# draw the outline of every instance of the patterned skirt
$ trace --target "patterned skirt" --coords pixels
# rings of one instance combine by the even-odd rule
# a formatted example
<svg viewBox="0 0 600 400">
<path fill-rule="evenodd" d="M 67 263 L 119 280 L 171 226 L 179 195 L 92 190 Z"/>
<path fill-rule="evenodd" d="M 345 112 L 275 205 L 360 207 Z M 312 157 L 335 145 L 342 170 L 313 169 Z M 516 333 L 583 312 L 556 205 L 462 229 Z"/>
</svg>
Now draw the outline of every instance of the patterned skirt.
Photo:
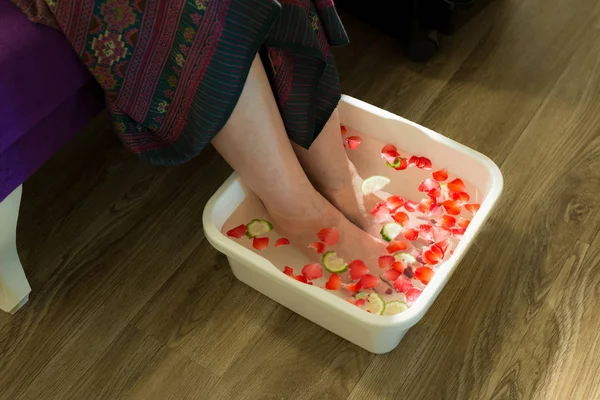
<svg viewBox="0 0 600 400">
<path fill-rule="evenodd" d="M 78 54 L 105 91 L 107 105 L 116 131 L 127 148 L 154 164 L 173 165 L 187 161 L 199 153 L 223 127 L 236 105 L 255 55 L 260 53 L 290 139 L 308 149 L 329 118 L 340 98 L 339 80 L 330 46 L 347 44 L 348 39 L 331 0 L 46 0 L 60 27 Z"/>
</svg>

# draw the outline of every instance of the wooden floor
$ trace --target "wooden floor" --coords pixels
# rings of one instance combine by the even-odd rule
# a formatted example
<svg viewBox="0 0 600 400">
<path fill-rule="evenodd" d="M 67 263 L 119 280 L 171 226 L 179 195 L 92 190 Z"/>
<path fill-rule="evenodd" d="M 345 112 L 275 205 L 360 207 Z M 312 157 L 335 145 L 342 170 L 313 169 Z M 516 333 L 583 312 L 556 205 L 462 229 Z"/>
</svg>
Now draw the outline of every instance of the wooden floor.
<svg viewBox="0 0 600 400">
<path fill-rule="evenodd" d="M 443 38 L 440 56 L 424 66 L 402 59 L 393 41 L 347 15 L 345 19 L 353 44 L 337 52 L 344 92 L 416 121 L 489 155 L 502 168 L 506 188 L 494 215 L 429 312 L 390 355 L 374 356 L 296 315 L 233 279 L 224 258 L 211 248 L 203 236 L 200 217 L 206 200 L 232 171 L 211 148 L 190 163 L 176 168 L 160 168 L 144 164 L 123 150 L 102 116 L 26 183 L 17 242 L 34 291 L 29 304 L 17 316 L 0 315 L 0 399 L 470 399 L 600 399 L 600 63 L 600 3 L 592 0 L 497 0 L 455 36 Z"/>
</svg>

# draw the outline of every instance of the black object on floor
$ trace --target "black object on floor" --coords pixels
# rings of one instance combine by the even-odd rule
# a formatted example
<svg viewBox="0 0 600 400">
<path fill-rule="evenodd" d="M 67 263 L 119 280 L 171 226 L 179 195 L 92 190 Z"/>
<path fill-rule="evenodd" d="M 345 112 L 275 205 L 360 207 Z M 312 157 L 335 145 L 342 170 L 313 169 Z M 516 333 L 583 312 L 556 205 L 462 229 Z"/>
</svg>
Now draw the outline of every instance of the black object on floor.
<svg viewBox="0 0 600 400">
<path fill-rule="evenodd" d="M 404 46 L 407 56 L 414 61 L 427 61 L 435 55 L 439 47 L 438 32 L 452 34 L 492 0 L 371 0 L 367 6 L 365 0 L 337 0 L 336 5 L 341 9 L 399 39 Z"/>
</svg>

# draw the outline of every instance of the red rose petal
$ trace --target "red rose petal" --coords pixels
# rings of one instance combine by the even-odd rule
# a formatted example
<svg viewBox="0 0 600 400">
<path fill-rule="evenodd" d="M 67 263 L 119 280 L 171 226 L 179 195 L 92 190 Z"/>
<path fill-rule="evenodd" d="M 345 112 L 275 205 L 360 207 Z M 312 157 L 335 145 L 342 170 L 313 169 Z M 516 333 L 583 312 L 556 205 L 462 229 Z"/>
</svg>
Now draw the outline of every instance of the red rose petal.
<svg viewBox="0 0 600 400">
<path fill-rule="evenodd" d="M 403 228 L 402 232 L 405 238 L 410 241 L 413 241 L 417 239 L 419 235 L 419 233 L 416 229 L 407 227 L 406 227 L 404 228 Z"/>
<path fill-rule="evenodd" d="M 433 189 L 428 192 L 428 196 L 434 200 L 434 201 L 442 195 L 441 189 Z"/>
<path fill-rule="evenodd" d="M 315 249 L 318 254 L 323 254 L 325 251 L 326 247 L 324 243 L 320 242 L 312 242 L 314 243 L 310 243 L 307 247 Z"/>
<path fill-rule="evenodd" d="M 435 226 L 433 229 L 433 239 L 435 242 L 439 242 L 444 240 L 450 236 L 452 232 L 448 229 L 440 226 Z"/>
<path fill-rule="evenodd" d="M 432 168 L 432 164 L 430 160 L 428 158 L 424 157 L 419 157 L 419 159 L 416 163 L 417 168 L 421 169 L 428 170 Z"/>
<path fill-rule="evenodd" d="M 378 259 L 378 264 L 380 268 L 388 269 L 391 268 L 395 261 L 395 257 L 388 255 L 384 255 L 386 256 L 380 256 Z"/>
<path fill-rule="evenodd" d="M 398 261 L 397 261 L 393 263 L 392 268 L 392 269 L 396 271 L 400 274 L 401 274 L 404 272 L 405 268 L 402 262 Z"/>
<path fill-rule="evenodd" d="M 427 224 L 422 224 L 417 227 L 417 228 L 421 237 L 426 240 L 431 240 L 432 238 L 433 227 L 431 225 Z"/>
<path fill-rule="evenodd" d="M 406 200 L 404 206 L 405 209 L 410 212 L 414 212 L 416 211 L 418 207 L 418 203 L 415 202 L 411 200 Z"/>
<path fill-rule="evenodd" d="M 420 281 L 425 285 L 426 285 L 430 282 L 434 275 L 434 271 L 431 268 L 427 267 L 418 267 L 414 272 L 414 278 Z"/>
<path fill-rule="evenodd" d="M 443 170 L 436 171 L 432 173 L 432 177 L 437 181 L 442 182 L 448 179 L 448 173 L 447 169 L 441 169 Z"/>
<path fill-rule="evenodd" d="M 388 246 L 387 247 L 387 251 L 390 253 L 394 253 L 399 251 L 406 250 L 408 246 L 405 242 L 397 240 L 393 240 L 395 241 L 390 242 Z"/>
<path fill-rule="evenodd" d="M 425 214 L 429 212 L 432 208 L 435 203 L 432 199 L 428 198 L 421 200 L 418 207 L 419 211 Z"/>
<path fill-rule="evenodd" d="M 293 269 L 288 266 L 285 266 L 284 269 L 284 274 L 289 276 L 293 276 Z"/>
<path fill-rule="evenodd" d="M 461 217 L 461 218 L 458 219 L 458 225 L 462 228 L 466 229 L 469 225 L 471 221 L 472 220 L 466 219 Z"/>
<path fill-rule="evenodd" d="M 441 220 L 441 226 L 442 226 L 446 228 L 452 228 L 456 223 L 456 218 L 450 215 L 444 215 Z"/>
<path fill-rule="evenodd" d="M 417 300 L 420 295 L 422 291 L 420 289 L 416 288 L 410 288 L 405 294 L 406 299 L 408 303 L 413 303 Z"/>
<path fill-rule="evenodd" d="M 395 196 L 390 196 L 386 201 L 387 208 L 392 212 L 394 212 L 399 208 L 403 206 L 406 200 L 402 197 L 393 195 Z"/>
<path fill-rule="evenodd" d="M 366 302 L 364 298 L 360 298 L 362 299 L 357 299 L 355 303 L 356 305 L 360 307 L 364 306 L 365 302 Z"/>
<path fill-rule="evenodd" d="M 290 243 L 289 239 L 285 238 L 280 238 L 275 242 L 274 247 L 278 247 L 283 246 L 291 244 Z"/>
<path fill-rule="evenodd" d="M 466 210 L 473 214 L 474 214 L 479 211 L 480 205 L 481 204 L 465 204 L 464 206 Z"/>
<path fill-rule="evenodd" d="M 400 158 L 399 165 L 396 167 L 393 168 L 396 170 L 405 170 L 408 166 L 407 160 L 404 158 Z"/>
<path fill-rule="evenodd" d="M 352 293 L 356 293 L 357 292 L 361 289 L 361 285 L 360 282 L 356 282 L 354 283 L 342 284 L 342 288 Z"/>
<path fill-rule="evenodd" d="M 372 275 L 369 274 L 362 276 L 359 282 L 362 288 L 367 289 L 369 289 L 375 287 L 379 283 L 379 279 Z"/>
<path fill-rule="evenodd" d="M 464 203 L 468 202 L 470 200 L 470 196 L 465 192 L 450 192 L 450 197 L 454 200 L 459 202 Z"/>
<path fill-rule="evenodd" d="M 400 211 L 392 216 L 393 220 L 397 222 L 404 226 L 408 224 L 410 220 L 408 215 L 404 212 Z"/>
<path fill-rule="evenodd" d="M 390 164 L 395 164 L 396 160 L 400 155 L 397 149 L 394 145 L 389 144 L 384 146 L 381 152 L 382 157 Z"/>
<path fill-rule="evenodd" d="M 257 250 L 261 251 L 267 247 L 268 247 L 269 242 L 269 238 L 267 237 L 258 238 L 260 237 L 254 237 L 253 240 L 253 247 Z"/>
<path fill-rule="evenodd" d="M 451 231 L 452 235 L 456 238 L 461 238 L 464 234 L 466 230 L 466 228 L 458 227 L 460 228 L 453 228 Z"/>
<path fill-rule="evenodd" d="M 403 293 L 407 292 L 413 288 L 413 286 L 409 278 L 408 278 L 403 275 L 396 279 L 394 283 L 394 287 L 398 292 Z"/>
<path fill-rule="evenodd" d="M 374 216 L 379 220 L 387 219 L 386 218 L 390 216 L 390 211 L 386 203 L 379 203 L 374 209 L 370 211 L 370 214 Z"/>
<path fill-rule="evenodd" d="M 446 253 L 449 246 L 450 246 L 451 242 L 449 238 L 446 238 L 445 240 L 439 241 L 435 243 L 435 246 L 441 250 L 442 256 Z"/>
<path fill-rule="evenodd" d="M 382 274 L 383 278 L 389 282 L 393 282 L 400 277 L 401 273 L 393 269 L 386 271 Z"/>
<path fill-rule="evenodd" d="M 464 183 L 461 179 L 457 178 L 447 184 L 448 189 L 453 192 L 463 192 L 467 189 Z"/>
<path fill-rule="evenodd" d="M 319 239 L 327 245 L 329 246 L 333 246 L 337 244 L 339 240 L 339 233 L 338 229 L 334 227 L 329 227 L 331 228 L 324 228 L 319 231 L 318 234 Z"/>
<path fill-rule="evenodd" d="M 440 218 L 444 214 L 444 210 L 442 205 L 440 204 L 434 204 L 431 209 L 429 215 L 433 218 Z"/>
<path fill-rule="evenodd" d="M 302 275 L 297 275 L 292 277 L 295 279 L 303 283 L 308 283 L 308 281 L 306 277 Z"/>
<path fill-rule="evenodd" d="M 411 156 L 408 162 L 408 165 L 411 166 L 416 166 L 420 159 L 419 157 L 415 156 Z"/>
<path fill-rule="evenodd" d="M 430 250 L 427 250 L 423 252 L 422 257 L 423 261 L 427 264 L 431 265 L 435 265 L 439 263 L 439 259 L 436 255 L 435 253 Z"/>
<path fill-rule="evenodd" d="M 443 201 L 443 206 L 448 214 L 455 215 L 459 215 L 461 212 L 461 206 L 459 202 L 452 200 L 448 200 L 444 202 Z"/>
<path fill-rule="evenodd" d="M 226 232 L 227 236 L 239 239 L 245 236 L 247 230 L 246 225 L 242 224 Z"/>
<path fill-rule="evenodd" d="M 340 124 L 341 135 L 345 135 L 347 132 L 347 128 L 345 126 L 341 125 Z"/>
<path fill-rule="evenodd" d="M 329 279 L 327 283 L 325 285 L 326 289 L 331 290 L 337 290 L 341 288 L 341 285 L 342 281 L 340 276 L 336 274 L 332 274 Z"/>
<path fill-rule="evenodd" d="M 369 269 L 368 268 L 364 263 L 363 261 L 359 260 L 354 260 L 349 264 L 349 268 L 350 276 L 352 280 L 356 280 L 369 273 Z"/>
<path fill-rule="evenodd" d="M 312 280 L 317 279 L 321 277 L 323 273 L 321 265 L 317 263 L 312 263 L 304 266 L 302 270 L 302 275 L 306 277 L 308 280 Z"/>
<path fill-rule="evenodd" d="M 434 180 L 429 178 L 427 178 L 419 185 L 418 190 L 421 192 L 429 192 L 436 189 L 440 189 L 440 184 Z"/>
<path fill-rule="evenodd" d="M 358 148 L 362 141 L 362 139 L 358 136 L 351 136 L 346 139 L 348 146 L 351 150 Z"/>
</svg>

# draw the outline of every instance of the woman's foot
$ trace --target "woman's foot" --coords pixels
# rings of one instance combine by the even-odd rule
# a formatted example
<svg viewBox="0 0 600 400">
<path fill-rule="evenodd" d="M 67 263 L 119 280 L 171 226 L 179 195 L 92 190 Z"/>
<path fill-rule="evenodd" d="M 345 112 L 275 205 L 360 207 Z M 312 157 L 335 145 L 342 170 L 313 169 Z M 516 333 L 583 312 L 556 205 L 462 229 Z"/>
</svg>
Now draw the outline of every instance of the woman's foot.
<svg viewBox="0 0 600 400">
<path fill-rule="evenodd" d="M 302 201 L 303 205 L 298 204 L 294 207 L 289 207 L 285 213 L 274 210 L 268 210 L 278 233 L 286 237 L 312 261 L 322 263 L 322 256 L 324 252 L 333 251 L 347 263 L 357 260 L 362 261 L 374 276 L 378 277 L 385 271 L 378 266 L 379 257 L 387 254 L 387 244 L 362 230 L 350 221 L 322 196 L 315 192 L 313 197 L 309 195 Z M 323 228 L 331 228 L 339 233 L 339 238 L 336 243 L 330 245 L 309 247 L 310 244 L 323 242 L 318 234 Z M 383 293 L 391 287 L 380 281 L 374 289 Z M 349 283 L 348 273 L 341 275 Z"/>
</svg>

